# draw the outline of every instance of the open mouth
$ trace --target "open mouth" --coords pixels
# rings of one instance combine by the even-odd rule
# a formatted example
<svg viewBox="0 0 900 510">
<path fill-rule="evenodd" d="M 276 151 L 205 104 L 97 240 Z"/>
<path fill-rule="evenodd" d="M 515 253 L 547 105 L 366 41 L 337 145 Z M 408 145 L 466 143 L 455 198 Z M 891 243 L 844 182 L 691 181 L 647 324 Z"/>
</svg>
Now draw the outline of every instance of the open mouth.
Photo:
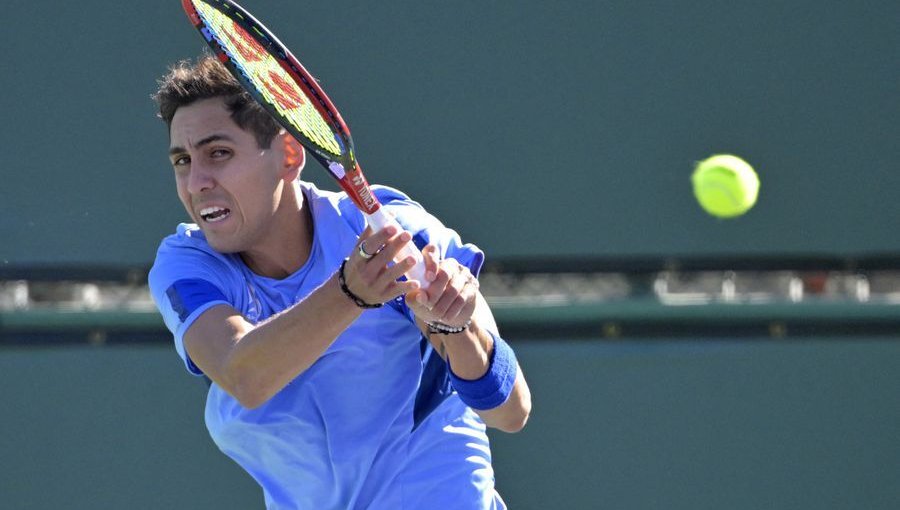
<svg viewBox="0 0 900 510">
<path fill-rule="evenodd" d="M 230 209 L 219 207 L 208 207 L 201 210 L 199 214 L 204 221 L 211 223 L 219 222 L 227 218 L 231 213 Z"/>
</svg>

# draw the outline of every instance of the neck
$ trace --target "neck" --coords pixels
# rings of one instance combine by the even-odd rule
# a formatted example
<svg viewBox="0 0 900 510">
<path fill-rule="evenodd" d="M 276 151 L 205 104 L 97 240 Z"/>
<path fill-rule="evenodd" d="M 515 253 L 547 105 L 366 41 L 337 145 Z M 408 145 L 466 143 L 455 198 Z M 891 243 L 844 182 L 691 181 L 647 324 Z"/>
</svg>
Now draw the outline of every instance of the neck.
<svg viewBox="0 0 900 510">
<path fill-rule="evenodd" d="M 301 268 L 307 261 L 311 252 L 313 237 L 313 223 L 311 213 L 300 188 L 295 182 L 283 189 L 282 198 L 267 230 L 270 235 L 252 248 L 239 254 L 243 261 L 253 272 L 262 276 L 279 279 L 289 276 Z"/>
</svg>

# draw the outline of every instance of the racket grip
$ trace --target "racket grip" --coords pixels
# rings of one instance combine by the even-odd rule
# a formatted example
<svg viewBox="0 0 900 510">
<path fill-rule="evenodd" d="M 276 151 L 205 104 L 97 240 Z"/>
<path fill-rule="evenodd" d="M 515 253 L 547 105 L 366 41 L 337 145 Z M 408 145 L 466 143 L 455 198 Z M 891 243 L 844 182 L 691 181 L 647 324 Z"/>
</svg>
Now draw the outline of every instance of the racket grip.
<svg viewBox="0 0 900 510">
<path fill-rule="evenodd" d="M 411 240 L 398 254 L 394 261 L 401 260 L 411 255 L 416 259 L 416 263 L 406 274 L 407 278 L 419 281 L 423 289 L 427 288 L 429 283 L 425 277 L 425 267 L 424 258 L 422 254 Z M 373 232 L 382 230 L 388 226 L 393 225 L 399 230 L 404 230 L 392 215 L 386 212 L 383 207 L 380 207 L 373 212 L 366 214 L 367 221 Z"/>
</svg>

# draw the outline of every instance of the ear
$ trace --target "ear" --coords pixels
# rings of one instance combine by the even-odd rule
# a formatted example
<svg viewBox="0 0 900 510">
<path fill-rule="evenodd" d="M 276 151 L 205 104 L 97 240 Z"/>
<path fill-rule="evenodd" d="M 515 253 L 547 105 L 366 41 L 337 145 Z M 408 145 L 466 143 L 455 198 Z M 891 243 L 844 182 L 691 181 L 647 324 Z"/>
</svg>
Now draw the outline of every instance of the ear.
<svg viewBox="0 0 900 510">
<path fill-rule="evenodd" d="M 286 172 L 285 178 L 292 181 L 298 179 L 302 170 L 305 165 L 305 152 L 303 146 L 291 135 L 287 131 L 283 131 L 279 135 L 282 145 L 284 157 L 283 165 Z"/>
</svg>

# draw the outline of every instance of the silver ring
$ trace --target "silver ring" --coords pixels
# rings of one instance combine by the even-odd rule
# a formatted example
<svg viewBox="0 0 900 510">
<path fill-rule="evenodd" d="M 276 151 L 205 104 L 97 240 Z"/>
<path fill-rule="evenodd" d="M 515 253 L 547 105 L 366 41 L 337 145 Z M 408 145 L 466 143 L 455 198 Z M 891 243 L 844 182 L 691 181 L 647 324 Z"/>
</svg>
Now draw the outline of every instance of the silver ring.
<svg viewBox="0 0 900 510">
<path fill-rule="evenodd" d="M 365 247 L 365 243 L 361 242 L 358 246 L 358 252 L 361 257 L 366 260 L 372 259 L 375 255 L 376 254 L 371 254 L 367 252 L 366 251 L 364 247 Z"/>
</svg>

